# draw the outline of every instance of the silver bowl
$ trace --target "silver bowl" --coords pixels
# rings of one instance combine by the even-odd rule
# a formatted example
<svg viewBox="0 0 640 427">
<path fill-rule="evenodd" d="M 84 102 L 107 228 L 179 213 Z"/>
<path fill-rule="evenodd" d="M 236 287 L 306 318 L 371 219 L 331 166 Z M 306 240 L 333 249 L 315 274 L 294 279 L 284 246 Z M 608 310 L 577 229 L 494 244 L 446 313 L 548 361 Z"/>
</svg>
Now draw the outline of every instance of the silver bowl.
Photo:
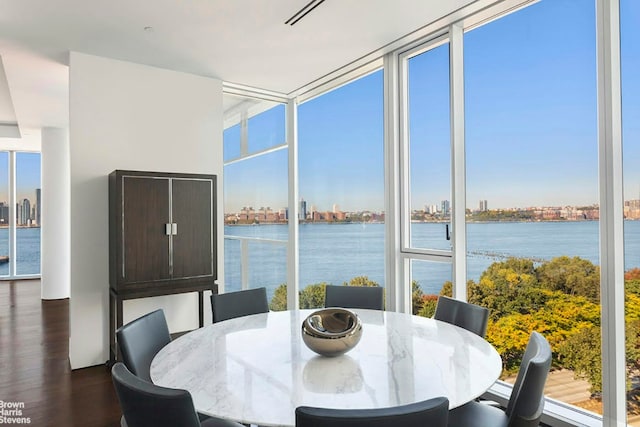
<svg viewBox="0 0 640 427">
<path fill-rule="evenodd" d="M 312 313 L 302 322 L 302 337 L 305 344 L 313 351 L 321 355 L 331 357 L 343 354 L 354 348 L 361 338 L 362 332 L 362 323 L 359 317 L 352 311 L 341 308 L 327 308 Z"/>
</svg>

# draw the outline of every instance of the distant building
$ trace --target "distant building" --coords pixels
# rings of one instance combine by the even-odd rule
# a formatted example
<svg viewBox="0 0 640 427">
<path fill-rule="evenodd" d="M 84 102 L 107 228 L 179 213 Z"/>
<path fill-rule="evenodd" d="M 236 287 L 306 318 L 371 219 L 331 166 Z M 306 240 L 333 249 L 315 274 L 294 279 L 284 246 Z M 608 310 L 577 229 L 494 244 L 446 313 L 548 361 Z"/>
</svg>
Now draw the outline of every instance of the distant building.
<svg viewBox="0 0 640 427">
<path fill-rule="evenodd" d="M 443 200 L 441 203 L 441 211 L 444 216 L 449 215 L 450 213 L 450 201 L 448 200 Z"/>
<path fill-rule="evenodd" d="M 486 212 L 488 209 L 488 205 L 487 200 L 480 200 L 479 205 L 479 211 L 482 212 Z"/>
<path fill-rule="evenodd" d="M 302 220 L 306 220 L 307 216 L 307 208 L 306 201 L 302 198 L 300 199 L 299 214 L 299 219 Z"/>
<path fill-rule="evenodd" d="M 36 192 L 36 208 L 35 219 L 38 226 L 42 225 L 41 224 L 41 189 L 37 187 Z"/>
<path fill-rule="evenodd" d="M 0 225 L 8 225 L 9 223 L 9 207 L 8 205 L 4 203 L 0 203 Z"/>
<path fill-rule="evenodd" d="M 18 206 L 18 216 L 17 221 L 18 225 L 29 225 L 31 217 L 31 210 L 30 201 L 26 198 L 22 200 L 22 204 Z"/>
</svg>

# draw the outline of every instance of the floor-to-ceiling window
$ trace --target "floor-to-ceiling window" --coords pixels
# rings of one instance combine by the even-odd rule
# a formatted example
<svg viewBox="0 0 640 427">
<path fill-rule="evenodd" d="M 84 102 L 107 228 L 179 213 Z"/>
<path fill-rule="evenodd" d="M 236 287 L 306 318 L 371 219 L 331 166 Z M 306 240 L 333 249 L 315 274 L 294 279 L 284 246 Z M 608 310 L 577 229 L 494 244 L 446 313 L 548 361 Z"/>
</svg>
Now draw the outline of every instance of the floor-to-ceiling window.
<svg viewBox="0 0 640 427">
<path fill-rule="evenodd" d="M 595 22 L 595 3 L 587 0 L 544 0 L 467 32 L 464 39 L 466 162 L 468 301 L 491 308 L 487 338 L 503 356 L 503 379 L 513 381 L 532 329 L 541 332 L 551 344 L 554 356 L 554 368 L 547 383 L 546 396 L 601 413 L 599 394 L 603 388 L 600 367 L 600 314 L 598 170 Z"/>
<path fill-rule="evenodd" d="M 383 144 L 383 71 L 379 70 L 352 81 L 301 104 L 298 109 L 299 223 L 300 307 L 318 307 L 324 304 L 323 285 L 384 286 L 384 181 Z"/>
<path fill-rule="evenodd" d="M 41 215 L 41 176 L 40 153 L 16 152 L 16 207 L 17 211 L 16 218 L 17 229 L 16 234 L 16 275 L 35 275 L 40 274 L 40 241 L 41 231 L 40 227 Z"/>
<path fill-rule="evenodd" d="M 628 425 L 640 426 L 640 221 L 640 170 L 638 166 L 640 162 L 640 45 L 638 41 L 638 26 L 640 22 L 640 3 L 633 0 L 621 0 L 620 9 L 621 40 L 622 96 L 622 122 L 624 182 L 624 207 L 625 271 L 625 299 L 627 395 Z"/>
<path fill-rule="evenodd" d="M 434 311 L 437 296 L 452 279 L 451 262 L 451 174 L 449 50 L 449 40 L 444 36 L 403 53 L 400 57 L 402 76 L 407 81 L 402 94 L 403 104 L 403 128 L 402 151 L 405 157 L 406 170 L 404 174 L 408 198 L 404 203 L 403 224 L 403 251 L 409 260 L 409 275 L 411 286 L 412 312 L 430 317 Z"/>
<path fill-rule="evenodd" d="M 382 70 L 350 82 L 341 81 L 327 92 L 316 94 L 298 107 L 299 212 L 300 234 L 300 272 L 301 306 L 322 306 L 321 284 L 383 284 L 385 263 L 402 261 L 410 273 L 401 286 L 411 286 L 414 313 L 431 316 L 438 294 L 451 293 L 452 267 L 464 261 L 468 281 L 457 279 L 456 287 L 468 287 L 468 300 L 492 308 L 488 339 L 503 353 L 505 380 L 512 379 L 530 332 L 536 329 L 545 335 L 554 349 L 554 364 L 547 386 L 550 406 L 600 413 L 602 395 L 600 292 L 599 222 L 597 105 L 596 8 L 592 0 L 542 0 L 503 16 L 483 15 L 464 32 L 464 88 L 466 220 L 455 225 L 451 213 L 456 159 L 452 158 L 451 80 L 450 40 L 441 27 L 419 47 L 403 47 L 394 52 L 400 58 L 399 109 L 389 111 L 400 118 L 400 146 L 401 204 L 400 251 L 384 259 L 384 229 L 368 235 L 384 214 L 368 194 L 379 194 L 382 207 L 383 186 L 382 131 Z M 638 67 L 636 39 L 637 7 L 631 0 L 622 0 L 622 40 L 625 194 L 625 228 L 627 311 L 627 365 L 629 422 L 634 426 L 638 370 L 636 340 L 638 332 L 634 285 L 639 276 L 634 253 L 640 239 L 635 239 L 633 215 L 640 187 L 633 177 L 637 134 Z M 457 227 L 466 231 L 466 260 L 455 259 L 452 235 Z M 229 138 L 243 139 L 240 125 L 235 130 L 228 127 Z M 239 277 L 243 268 L 226 266 L 228 272 L 236 268 Z"/>
<path fill-rule="evenodd" d="M 276 101 L 224 94 L 224 160 L 225 284 L 225 292 L 266 286 L 268 297 L 274 309 L 286 309 L 288 215 L 288 172 L 286 131 L 286 105 Z"/>
<path fill-rule="evenodd" d="M 23 276 L 36 276 L 40 274 L 40 252 L 41 192 L 41 174 L 40 153 L 5 151 L 0 154 L 0 276 L 8 277 Z M 13 200 L 13 209 L 9 209 Z M 11 253 L 15 247 L 15 254 Z"/>
<path fill-rule="evenodd" d="M 0 153 L 0 276 L 8 276 L 10 271 L 9 266 L 9 255 L 10 251 L 9 232 L 10 207 L 9 199 L 9 169 L 10 165 L 9 160 L 9 152 L 4 151 Z"/>
</svg>

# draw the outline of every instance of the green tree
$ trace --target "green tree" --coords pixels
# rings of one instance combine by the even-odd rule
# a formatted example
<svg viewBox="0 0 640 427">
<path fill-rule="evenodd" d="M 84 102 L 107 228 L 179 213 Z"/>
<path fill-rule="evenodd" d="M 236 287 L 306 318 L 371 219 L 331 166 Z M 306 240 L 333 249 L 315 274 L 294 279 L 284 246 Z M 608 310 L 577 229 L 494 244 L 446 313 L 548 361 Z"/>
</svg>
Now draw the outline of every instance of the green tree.
<svg viewBox="0 0 640 427">
<path fill-rule="evenodd" d="M 286 283 L 284 283 L 279 285 L 276 289 L 272 298 L 269 304 L 270 311 L 283 311 L 287 309 L 287 287 Z"/>
<path fill-rule="evenodd" d="M 545 302 L 545 296 L 538 287 L 533 260 L 518 258 L 510 258 L 504 261 L 494 263 L 483 272 L 478 283 L 469 280 L 468 287 L 468 301 L 475 304 L 489 308 L 491 318 L 495 320 L 503 316 L 513 313 L 525 314 L 542 306 Z"/>
<path fill-rule="evenodd" d="M 326 289 L 327 283 L 321 282 L 322 283 L 312 284 L 307 286 L 299 292 L 299 304 L 301 309 L 316 308 L 320 308 L 324 307 L 325 303 L 325 299 Z"/>
<path fill-rule="evenodd" d="M 437 302 L 439 297 L 436 295 L 422 295 L 422 306 L 416 314 L 423 317 L 432 318 L 435 313 L 436 305 L 437 307 Z"/>
<path fill-rule="evenodd" d="M 424 294 L 418 282 L 413 279 L 411 284 L 412 288 L 412 314 L 417 315 L 423 307 L 424 302 L 423 300 Z"/>
<path fill-rule="evenodd" d="M 344 287 L 345 286 L 350 286 L 371 287 L 379 287 L 380 285 L 376 282 L 371 280 L 366 276 L 358 276 L 353 278 L 348 282 L 343 282 Z"/>
<path fill-rule="evenodd" d="M 593 301 L 599 301 L 600 279 L 600 268 L 589 261 L 578 257 L 572 258 L 565 256 L 555 258 L 548 262 L 544 263 L 537 268 L 536 272 L 540 285 L 548 289 L 554 290 L 558 290 L 570 295 L 577 295 L 586 297 Z"/>
</svg>

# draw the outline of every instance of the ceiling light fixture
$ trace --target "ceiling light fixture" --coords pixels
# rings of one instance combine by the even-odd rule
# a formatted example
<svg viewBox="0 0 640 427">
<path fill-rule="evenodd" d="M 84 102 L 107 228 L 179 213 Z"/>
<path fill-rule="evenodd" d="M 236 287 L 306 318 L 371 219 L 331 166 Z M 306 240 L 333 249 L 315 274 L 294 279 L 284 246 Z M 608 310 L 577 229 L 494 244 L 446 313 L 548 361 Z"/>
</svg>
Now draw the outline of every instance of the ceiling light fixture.
<svg viewBox="0 0 640 427">
<path fill-rule="evenodd" d="M 295 24 L 325 1 L 326 0 L 312 0 L 306 5 L 286 21 L 285 20 L 285 24 L 288 24 L 292 26 Z"/>
</svg>

